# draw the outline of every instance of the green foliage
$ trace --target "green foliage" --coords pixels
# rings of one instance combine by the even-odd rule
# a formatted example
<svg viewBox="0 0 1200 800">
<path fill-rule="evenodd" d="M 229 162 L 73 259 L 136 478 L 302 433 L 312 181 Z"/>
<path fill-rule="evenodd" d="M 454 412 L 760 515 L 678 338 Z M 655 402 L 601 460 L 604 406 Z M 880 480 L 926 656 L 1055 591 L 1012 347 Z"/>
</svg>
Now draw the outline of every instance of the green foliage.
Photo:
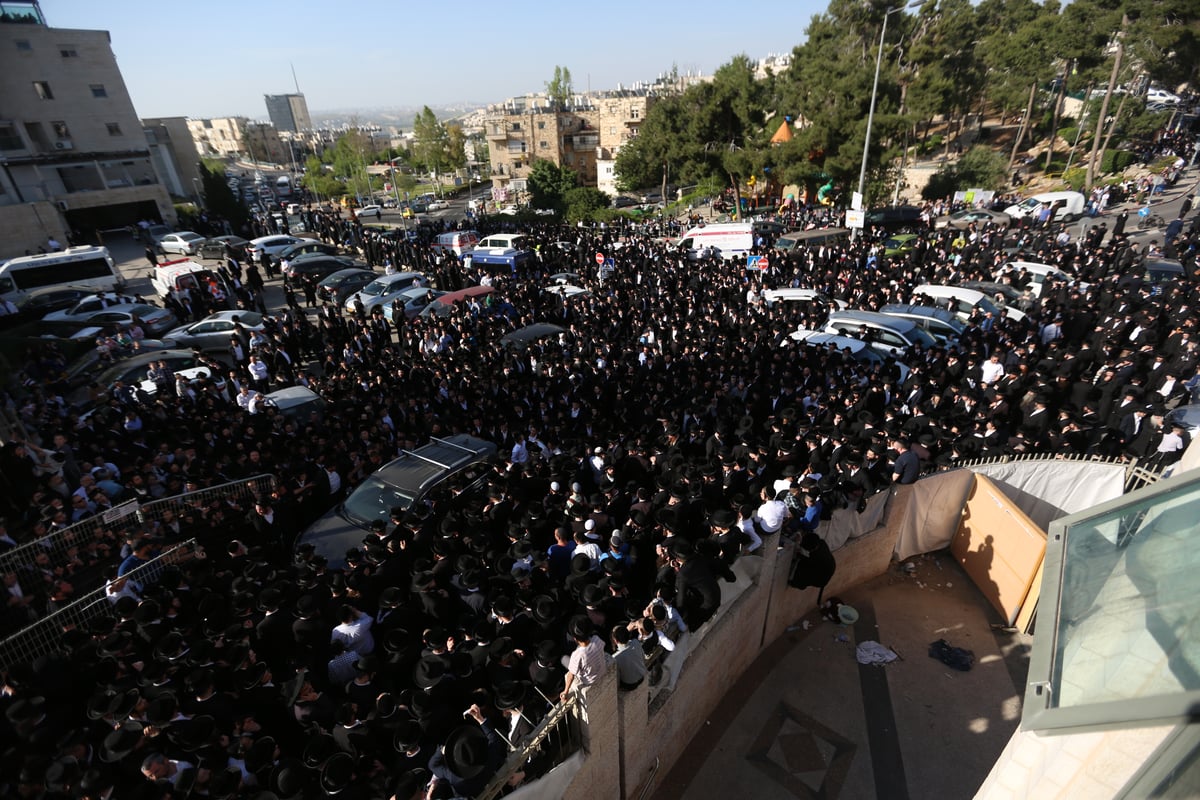
<svg viewBox="0 0 1200 800">
<path fill-rule="evenodd" d="M 445 125 L 441 123 L 429 107 L 425 106 L 415 118 L 413 128 L 412 164 L 428 172 L 443 172 L 450 166 L 450 136 Z"/>
<path fill-rule="evenodd" d="M 1007 162 L 1004 156 L 985 146 L 977 145 L 968 150 L 954 163 L 948 163 L 938 170 L 922 192 L 924 199 L 936 199 L 950 196 L 956 191 L 972 188 L 991 189 L 1002 189 L 1006 183 Z"/>
<path fill-rule="evenodd" d="M 1101 171 L 1106 174 L 1121 173 L 1135 162 L 1136 157 L 1134 153 L 1125 150 L 1107 149 L 1104 153 L 1101 160 Z"/>
<path fill-rule="evenodd" d="M 224 164 L 219 171 L 213 171 L 201 163 L 200 173 L 201 181 L 201 192 L 205 208 L 210 214 L 229 221 L 235 230 L 239 230 L 248 222 L 249 216 L 247 209 L 229 187 L 224 176 Z"/>
<path fill-rule="evenodd" d="M 549 209 L 561 214 L 567 210 L 567 194 L 577 186 L 577 174 L 569 168 L 561 167 L 546 159 L 537 159 L 532 164 L 527 181 L 528 189 L 531 195 L 531 206 L 536 209 Z"/>
<path fill-rule="evenodd" d="M 1143 139 L 1149 137 L 1166 124 L 1170 116 L 1170 112 L 1166 111 L 1158 112 L 1152 112 L 1140 107 L 1142 103 L 1133 104 L 1139 107 L 1128 112 L 1128 116 L 1122 115 L 1121 130 L 1126 137 L 1133 139 Z"/>
<path fill-rule="evenodd" d="M 564 195 L 567 222 L 572 223 L 580 221 L 592 221 L 597 212 L 610 210 L 611 197 L 594 187 L 576 187 L 568 190 Z"/>
<path fill-rule="evenodd" d="M 228 162 L 223 158 L 209 157 L 201 157 L 201 164 L 211 172 L 223 176 L 226 170 L 229 166 Z"/>
<path fill-rule="evenodd" d="M 927 155 L 936 152 L 942 147 L 944 140 L 941 133 L 930 135 L 925 141 L 918 144 L 917 151 L 918 155 Z"/>
<path fill-rule="evenodd" d="M 555 108 L 562 110 L 567 107 L 573 94 L 572 77 L 568 68 L 556 65 L 552 80 L 545 83 L 545 88 L 548 98 Z"/>
<path fill-rule="evenodd" d="M 1083 188 L 1086 182 L 1086 168 L 1076 166 L 1064 172 L 1061 179 L 1063 184 L 1072 190 L 1079 191 Z"/>
</svg>

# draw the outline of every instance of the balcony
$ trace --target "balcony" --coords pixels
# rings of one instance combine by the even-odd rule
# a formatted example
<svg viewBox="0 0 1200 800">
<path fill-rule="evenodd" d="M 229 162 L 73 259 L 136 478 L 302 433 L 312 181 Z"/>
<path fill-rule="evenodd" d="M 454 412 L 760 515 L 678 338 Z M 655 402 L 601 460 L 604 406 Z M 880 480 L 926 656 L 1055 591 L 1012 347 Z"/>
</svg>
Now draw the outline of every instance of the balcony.
<svg viewBox="0 0 1200 800">
<path fill-rule="evenodd" d="M 599 135 L 595 134 L 588 134 L 584 135 L 578 135 L 571 137 L 564 137 L 564 144 L 571 147 L 576 152 L 588 152 L 595 151 L 599 145 Z"/>
</svg>

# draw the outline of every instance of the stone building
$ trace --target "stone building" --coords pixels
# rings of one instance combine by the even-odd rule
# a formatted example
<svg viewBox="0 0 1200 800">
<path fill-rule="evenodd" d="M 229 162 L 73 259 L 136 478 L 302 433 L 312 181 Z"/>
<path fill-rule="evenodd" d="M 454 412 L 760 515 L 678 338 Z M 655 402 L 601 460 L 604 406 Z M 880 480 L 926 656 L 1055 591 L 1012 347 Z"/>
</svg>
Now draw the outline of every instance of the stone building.
<svg viewBox="0 0 1200 800">
<path fill-rule="evenodd" d="M 243 137 L 248 122 L 245 117 L 223 117 L 225 118 L 189 119 L 187 124 L 197 148 L 202 156 L 228 157 L 240 155 L 244 150 Z"/>
<path fill-rule="evenodd" d="M 131 225 L 142 219 L 175 221 L 171 198 L 156 174 L 151 151 L 114 56 L 108 32 L 49 27 L 37 1 L 5 3 L 0 22 L 0 96 L 5 100 L 0 112 L 0 259 L 42 247 L 51 236 L 62 243 L 96 241 L 104 230 Z"/>
</svg>

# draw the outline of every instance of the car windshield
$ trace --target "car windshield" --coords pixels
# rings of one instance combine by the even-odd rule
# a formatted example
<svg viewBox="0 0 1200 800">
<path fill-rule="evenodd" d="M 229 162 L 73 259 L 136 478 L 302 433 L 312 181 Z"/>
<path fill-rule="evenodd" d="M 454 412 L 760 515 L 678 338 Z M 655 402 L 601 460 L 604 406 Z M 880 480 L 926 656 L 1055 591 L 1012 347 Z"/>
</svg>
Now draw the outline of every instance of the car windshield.
<svg viewBox="0 0 1200 800">
<path fill-rule="evenodd" d="M 363 295 L 374 296 L 380 296 L 388 292 L 391 288 L 393 284 L 387 281 L 375 280 L 368 284 L 361 290 Z"/>
<path fill-rule="evenodd" d="M 255 312 L 239 312 L 237 315 L 238 321 L 245 326 L 258 326 L 263 322 L 263 318 L 262 314 Z M 233 321 L 231 317 L 229 321 Z"/>
<path fill-rule="evenodd" d="M 926 348 L 937 346 L 937 340 L 927 331 L 917 325 L 907 333 L 908 338 Z"/>
<path fill-rule="evenodd" d="M 375 476 L 370 476 L 345 500 L 342 509 L 344 516 L 367 528 L 374 520 L 388 521 L 393 508 L 398 507 L 406 510 L 413 503 L 413 498 L 404 494 L 397 488 L 384 482 Z"/>
</svg>

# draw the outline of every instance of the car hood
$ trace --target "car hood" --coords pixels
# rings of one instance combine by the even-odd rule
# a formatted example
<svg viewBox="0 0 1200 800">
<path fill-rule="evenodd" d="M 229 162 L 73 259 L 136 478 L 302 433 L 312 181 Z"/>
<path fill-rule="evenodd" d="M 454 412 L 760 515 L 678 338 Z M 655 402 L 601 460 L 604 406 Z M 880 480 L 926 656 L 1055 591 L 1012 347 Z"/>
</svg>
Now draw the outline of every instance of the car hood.
<svg viewBox="0 0 1200 800">
<path fill-rule="evenodd" d="M 363 539 L 369 532 L 343 515 L 340 505 L 330 510 L 308 527 L 296 540 L 296 547 L 306 544 L 313 545 L 315 554 L 326 558 L 330 569 L 337 569 L 345 565 L 345 552 L 352 548 L 361 547 Z"/>
<path fill-rule="evenodd" d="M 180 337 L 185 337 L 189 335 L 187 330 L 191 327 L 190 323 L 189 325 L 179 326 L 170 330 L 159 337 L 163 340 L 171 340 Z"/>
</svg>

